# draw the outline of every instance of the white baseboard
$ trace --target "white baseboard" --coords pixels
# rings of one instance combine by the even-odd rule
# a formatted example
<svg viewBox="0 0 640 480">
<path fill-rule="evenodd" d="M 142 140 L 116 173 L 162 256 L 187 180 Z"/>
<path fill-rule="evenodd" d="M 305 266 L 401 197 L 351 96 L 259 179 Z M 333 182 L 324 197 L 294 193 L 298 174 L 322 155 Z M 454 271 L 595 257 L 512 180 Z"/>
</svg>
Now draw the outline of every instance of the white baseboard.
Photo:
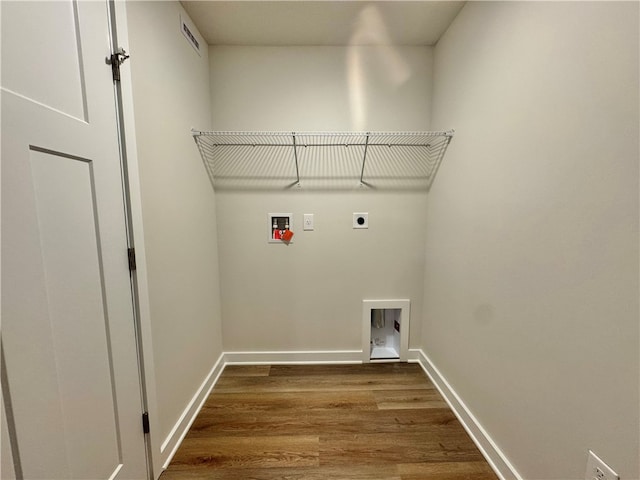
<svg viewBox="0 0 640 480">
<path fill-rule="evenodd" d="M 362 350 L 345 350 L 341 351 L 279 351 L 257 352 L 225 352 L 225 364 L 229 365 L 238 364 L 256 365 L 283 364 L 358 364 L 362 363 Z M 408 349 L 408 362 L 417 362 L 422 350 L 418 349 Z"/>
<path fill-rule="evenodd" d="M 417 350 L 418 355 L 416 360 L 421 366 L 441 394 L 494 471 L 501 480 L 522 480 L 522 478 L 487 432 L 438 369 L 422 350 Z"/>
<path fill-rule="evenodd" d="M 171 461 L 181 443 L 198 414 L 223 370 L 225 365 L 224 360 L 224 353 L 222 353 L 210 371 L 201 385 L 197 390 L 167 437 L 162 444 L 160 452 L 162 468 L 166 469 Z"/>
<path fill-rule="evenodd" d="M 353 364 L 362 363 L 362 350 L 346 350 L 344 351 L 276 351 L 254 352 L 225 352 L 225 364 L 250 364 L 254 365 L 267 364 Z"/>
<path fill-rule="evenodd" d="M 408 362 L 413 363 L 417 363 L 419 360 L 421 353 L 422 355 L 422 350 L 418 349 L 409 349 L 408 352 Z"/>
</svg>

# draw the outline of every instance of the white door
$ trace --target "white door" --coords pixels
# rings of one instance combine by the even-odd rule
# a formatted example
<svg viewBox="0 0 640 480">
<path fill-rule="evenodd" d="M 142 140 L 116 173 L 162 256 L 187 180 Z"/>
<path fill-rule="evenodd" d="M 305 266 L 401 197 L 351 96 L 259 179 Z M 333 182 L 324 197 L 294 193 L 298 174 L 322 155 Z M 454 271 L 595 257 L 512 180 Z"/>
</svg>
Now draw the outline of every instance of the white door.
<svg viewBox="0 0 640 480">
<path fill-rule="evenodd" d="M 123 195 L 111 67 L 104 60 L 111 53 L 107 1 L 0 2 L 1 26 L 2 280 L 3 416 L 3 438 L 11 443 L 2 447 L 4 473 L 26 479 L 143 479 L 147 477 L 138 362 L 128 262 Z"/>
</svg>

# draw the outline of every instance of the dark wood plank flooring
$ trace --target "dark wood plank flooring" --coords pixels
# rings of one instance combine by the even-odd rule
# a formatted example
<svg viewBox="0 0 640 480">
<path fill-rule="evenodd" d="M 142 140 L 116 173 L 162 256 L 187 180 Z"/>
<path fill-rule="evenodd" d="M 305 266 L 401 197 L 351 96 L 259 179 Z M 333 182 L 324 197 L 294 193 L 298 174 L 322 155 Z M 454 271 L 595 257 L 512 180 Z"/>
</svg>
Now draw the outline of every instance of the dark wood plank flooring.
<svg viewBox="0 0 640 480">
<path fill-rule="evenodd" d="M 497 480 L 496 476 L 418 364 L 385 363 L 381 364 L 345 365 L 227 366 L 161 480 L 195 479 L 228 480 Z"/>
</svg>

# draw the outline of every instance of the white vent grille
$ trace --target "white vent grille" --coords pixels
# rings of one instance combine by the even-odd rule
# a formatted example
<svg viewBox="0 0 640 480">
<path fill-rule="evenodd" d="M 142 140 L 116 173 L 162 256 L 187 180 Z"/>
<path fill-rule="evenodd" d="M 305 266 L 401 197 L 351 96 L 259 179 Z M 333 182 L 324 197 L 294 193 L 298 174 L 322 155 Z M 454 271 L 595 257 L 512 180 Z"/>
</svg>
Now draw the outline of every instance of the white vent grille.
<svg viewBox="0 0 640 480">
<path fill-rule="evenodd" d="M 196 29 L 188 23 L 181 14 L 180 19 L 181 32 L 184 36 L 197 53 L 200 55 L 200 42 L 197 36 L 192 31 Z"/>
</svg>

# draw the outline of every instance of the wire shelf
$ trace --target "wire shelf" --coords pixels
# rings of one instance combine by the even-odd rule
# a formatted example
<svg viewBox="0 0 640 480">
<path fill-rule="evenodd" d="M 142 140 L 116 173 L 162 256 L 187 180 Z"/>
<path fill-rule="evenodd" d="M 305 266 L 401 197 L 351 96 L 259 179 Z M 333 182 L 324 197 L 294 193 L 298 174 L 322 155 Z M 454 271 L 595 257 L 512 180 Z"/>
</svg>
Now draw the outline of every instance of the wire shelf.
<svg viewBox="0 0 640 480">
<path fill-rule="evenodd" d="M 255 188 L 274 188 L 278 189 L 300 186 L 312 188 L 351 188 L 357 185 L 373 188 L 405 188 L 429 190 L 439 166 L 455 131 L 419 132 L 247 132 L 236 131 L 221 132 L 191 130 L 214 189 Z"/>
</svg>

